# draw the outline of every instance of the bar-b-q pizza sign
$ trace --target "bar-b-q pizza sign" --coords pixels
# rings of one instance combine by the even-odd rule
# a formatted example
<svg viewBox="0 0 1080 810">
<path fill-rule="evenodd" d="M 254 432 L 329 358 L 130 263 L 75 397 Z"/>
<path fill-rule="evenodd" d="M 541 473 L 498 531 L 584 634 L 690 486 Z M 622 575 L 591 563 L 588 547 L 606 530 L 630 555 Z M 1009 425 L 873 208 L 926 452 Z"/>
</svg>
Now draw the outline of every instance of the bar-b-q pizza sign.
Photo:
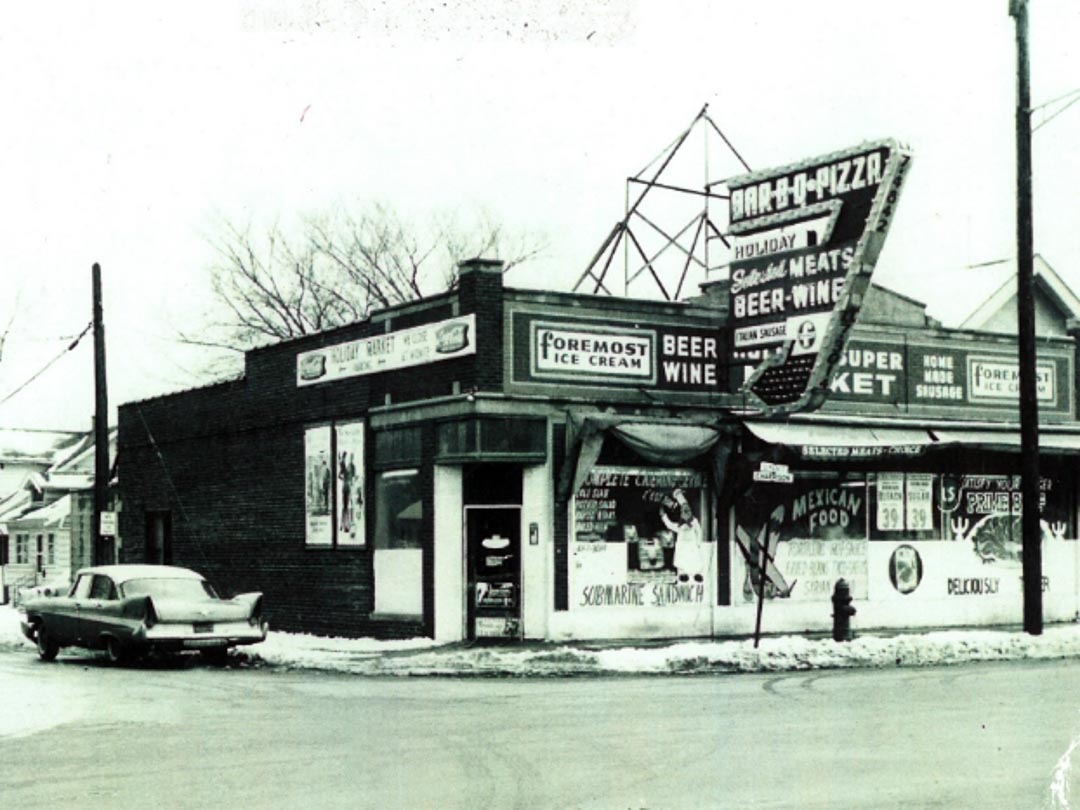
<svg viewBox="0 0 1080 810">
<path fill-rule="evenodd" d="M 764 358 L 742 386 L 749 402 L 770 416 L 818 408 L 825 401 L 830 377 L 867 291 L 874 266 L 882 248 L 910 162 L 910 152 L 891 139 L 866 144 L 788 166 L 743 175 L 726 181 L 730 194 L 731 271 L 730 312 L 734 358 L 749 363 Z"/>
</svg>

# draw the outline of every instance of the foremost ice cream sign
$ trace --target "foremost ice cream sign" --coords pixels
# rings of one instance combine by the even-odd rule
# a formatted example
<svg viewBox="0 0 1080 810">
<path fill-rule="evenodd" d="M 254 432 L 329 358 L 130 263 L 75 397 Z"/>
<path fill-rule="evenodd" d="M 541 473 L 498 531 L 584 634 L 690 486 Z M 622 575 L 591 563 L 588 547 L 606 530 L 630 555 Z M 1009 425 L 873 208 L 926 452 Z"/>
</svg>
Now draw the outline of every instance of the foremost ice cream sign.
<svg viewBox="0 0 1080 810">
<path fill-rule="evenodd" d="M 550 374 L 583 373 L 591 376 L 612 377 L 651 380 L 654 373 L 655 333 L 601 331 L 588 331 L 540 325 L 536 330 L 535 370 L 538 375 Z"/>
<path fill-rule="evenodd" d="M 511 314 L 513 340 L 512 372 L 515 383 L 564 386 L 650 388 L 674 391 L 718 391 L 727 387 L 726 360 L 728 353 L 722 336 L 713 328 L 671 324 L 629 325 L 624 321 L 561 317 L 537 313 L 515 312 Z"/>
<path fill-rule="evenodd" d="M 910 161 L 909 152 L 890 140 L 867 144 L 787 166 L 729 179 L 732 258 L 730 269 L 730 308 L 734 359 L 761 360 L 743 387 L 750 401 L 768 415 L 818 408 L 828 395 L 831 372 L 839 362 L 847 335 L 854 323 L 891 222 Z"/>
</svg>

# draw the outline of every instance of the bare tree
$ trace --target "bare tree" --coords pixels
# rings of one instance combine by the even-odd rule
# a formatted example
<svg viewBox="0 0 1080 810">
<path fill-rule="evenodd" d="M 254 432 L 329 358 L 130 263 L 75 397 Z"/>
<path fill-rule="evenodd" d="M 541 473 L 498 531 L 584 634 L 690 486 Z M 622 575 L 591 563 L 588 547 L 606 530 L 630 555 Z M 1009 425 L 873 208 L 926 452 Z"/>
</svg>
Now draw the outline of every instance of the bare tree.
<svg viewBox="0 0 1080 810">
<path fill-rule="evenodd" d="M 357 213 L 316 214 L 305 217 L 295 230 L 287 230 L 278 223 L 258 232 L 225 220 L 212 244 L 217 258 L 208 271 L 216 309 L 197 334 L 182 331 L 178 337 L 187 344 L 241 352 L 253 346 L 313 333 L 366 318 L 373 310 L 426 297 L 454 287 L 458 261 L 475 256 L 504 259 L 507 270 L 539 255 L 547 247 L 543 240 L 526 234 L 511 234 L 485 214 L 464 228 L 453 218 L 443 218 L 426 227 L 412 226 L 387 206 L 376 204 Z"/>
</svg>

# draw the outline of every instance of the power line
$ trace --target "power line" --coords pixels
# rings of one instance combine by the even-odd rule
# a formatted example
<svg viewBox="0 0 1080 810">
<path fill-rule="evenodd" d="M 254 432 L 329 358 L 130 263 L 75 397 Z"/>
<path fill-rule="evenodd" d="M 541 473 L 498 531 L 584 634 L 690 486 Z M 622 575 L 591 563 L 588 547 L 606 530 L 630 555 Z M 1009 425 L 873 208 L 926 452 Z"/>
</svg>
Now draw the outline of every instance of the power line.
<svg viewBox="0 0 1080 810">
<path fill-rule="evenodd" d="M 1067 103 L 1043 120 L 1031 130 L 1033 132 L 1044 126 L 1048 123 L 1080 100 L 1080 94 L 1074 97 Z"/>
<path fill-rule="evenodd" d="M 89 332 L 92 327 L 92 323 L 88 323 L 81 333 L 64 349 L 37 372 L 22 384 L 12 391 L 0 401 L 1 406 L 32 383 L 53 365 L 61 359 L 66 353 L 75 349 L 83 337 Z"/>
</svg>

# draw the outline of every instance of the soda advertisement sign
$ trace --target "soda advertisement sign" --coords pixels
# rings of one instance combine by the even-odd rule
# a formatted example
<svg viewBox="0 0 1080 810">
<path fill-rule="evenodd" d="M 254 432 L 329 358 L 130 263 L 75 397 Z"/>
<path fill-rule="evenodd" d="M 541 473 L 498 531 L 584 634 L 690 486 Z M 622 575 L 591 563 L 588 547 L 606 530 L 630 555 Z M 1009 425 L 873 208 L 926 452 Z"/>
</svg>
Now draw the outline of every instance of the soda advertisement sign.
<svg viewBox="0 0 1080 810">
<path fill-rule="evenodd" d="M 830 378 L 860 307 L 892 220 L 911 159 L 910 153 L 891 139 L 859 146 L 800 163 L 729 179 L 732 250 L 730 300 L 733 350 L 736 358 L 763 359 L 744 385 L 744 392 L 765 414 L 781 414 L 818 408 L 828 395 Z"/>
<path fill-rule="evenodd" d="M 459 317 L 300 353 L 297 357 L 297 386 L 302 387 L 352 377 L 377 373 L 475 354 L 475 314 Z"/>
</svg>

